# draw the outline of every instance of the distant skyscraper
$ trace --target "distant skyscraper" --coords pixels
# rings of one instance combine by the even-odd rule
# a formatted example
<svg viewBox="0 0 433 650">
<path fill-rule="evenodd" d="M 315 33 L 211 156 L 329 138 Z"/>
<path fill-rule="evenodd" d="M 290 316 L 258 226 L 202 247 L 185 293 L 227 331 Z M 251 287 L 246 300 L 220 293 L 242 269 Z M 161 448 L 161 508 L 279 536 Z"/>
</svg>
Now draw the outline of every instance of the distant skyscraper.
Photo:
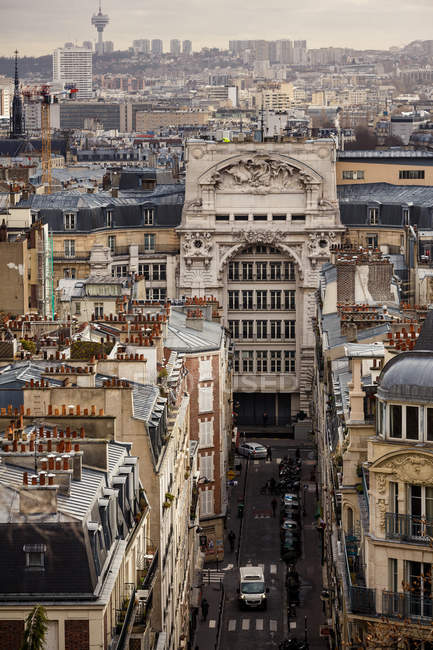
<svg viewBox="0 0 433 650">
<path fill-rule="evenodd" d="M 95 47 L 96 54 L 101 55 L 104 53 L 103 40 L 103 32 L 109 21 L 108 15 L 102 14 L 101 5 L 101 0 L 99 0 L 99 12 L 93 15 L 91 20 L 91 24 L 95 27 L 98 33 L 98 41 Z"/>
<path fill-rule="evenodd" d="M 171 39 L 170 44 L 170 52 L 173 56 L 177 56 L 180 55 L 181 51 L 181 41 L 178 39 Z"/>
<path fill-rule="evenodd" d="M 10 137 L 15 139 L 22 138 L 25 132 L 24 126 L 23 105 L 22 99 L 19 86 L 18 67 L 18 58 L 17 60 L 18 51 L 15 51 L 15 69 L 14 92 L 12 107 L 11 124 Z"/>
<path fill-rule="evenodd" d="M 83 41 L 83 42 L 82 46 L 87 49 L 93 50 L 93 45 L 91 41 Z"/>
<path fill-rule="evenodd" d="M 133 48 L 135 53 L 140 53 L 149 54 L 150 50 L 150 40 L 148 39 L 138 39 L 133 41 Z"/>
<path fill-rule="evenodd" d="M 82 47 L 74 47 L 70 48 L 57 48 L 53 54 L 53 81 L 56 81 L 63 85 L 68 84 L 73 84 L 78 90 L 77 99 L 90 99 L 92 96 L 92 50 Z"/>
<path fill-rule="evenodd" d="M 152 54 L 159 55 L 163 53 L 163 41 L 160 39 L 153 39 L 151 42 L 151 48 Z"/>
<path fill-rule="evenodd" d="M 182 44 L 182 50 L 183 54 L 188 56 L 191 55 L 192 51 L 192 42 L 189 40 L 184 40 Z"/>
<path fill-rule="evenodd" d="M 114 45 L 113 41 L 104 41 L 103 44 L 103 53 L 106 54 L 112 53 L 114 50 Z"/>
</svg>

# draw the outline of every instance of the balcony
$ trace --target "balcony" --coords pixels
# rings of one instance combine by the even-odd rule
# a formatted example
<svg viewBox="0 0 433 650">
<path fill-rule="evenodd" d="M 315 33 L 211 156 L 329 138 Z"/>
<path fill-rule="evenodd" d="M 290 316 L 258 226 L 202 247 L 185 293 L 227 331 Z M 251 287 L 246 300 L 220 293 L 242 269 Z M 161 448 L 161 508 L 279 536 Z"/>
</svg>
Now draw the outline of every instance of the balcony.
<svg viewBox="0 0 433 650">
<path fill-rule="evenodd" d="M 376 594 L 374 589 L 360 586 L 350 586 L 350 606 L 353 613 L 375 616 L 376 614 Z"/>
<path fill-rule="evenodd" d="M 432 608 L 433 602 L 431 598 L 424 597 L 410 593 L 404 593 L 384 591 L 382 594 L 382 616 L 386 616 L 390 618 L 396 618 L 400 620 L 407 620 L 414 622 L 431 625 L 432 621 Z"/>
<path fill-rule="evenodd" d="M 433 520 L 417 516 L 389 513 L 385 513 L 385 534 L 387 539 L 393 539 L 418 544 L 429 545 L 430 547 L 433 537 Z"/>
</svg>

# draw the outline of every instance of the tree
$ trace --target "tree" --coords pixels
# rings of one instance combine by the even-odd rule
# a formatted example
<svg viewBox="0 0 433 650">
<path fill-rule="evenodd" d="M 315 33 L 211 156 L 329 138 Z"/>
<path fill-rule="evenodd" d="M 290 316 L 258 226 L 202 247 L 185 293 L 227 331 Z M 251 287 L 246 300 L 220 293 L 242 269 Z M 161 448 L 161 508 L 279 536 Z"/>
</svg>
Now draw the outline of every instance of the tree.
<svg viewBox="0 0 433 650">
<path fill-rule="evenodd" d="M 21 646 L 21 650 L 44 650 L 45 646 L 45 639 L 47 628 L 47 624 L 48 620 L 46 615 L 46 611 L 44 607 L 40 605 L 36 605 L 31 611 L 27 618 L 25 623 L 24 638 L 23 642 Z"/>
<path fill-rule="evenodd" d="M 345 146 L 345 150 L 374 150 L 377 145 L 377 136 L 371 131 L 368 128 L 359 126 L 355 130 L 355 138 L 356 138 L 354 142 L 348 142 Z"/>
</svg>

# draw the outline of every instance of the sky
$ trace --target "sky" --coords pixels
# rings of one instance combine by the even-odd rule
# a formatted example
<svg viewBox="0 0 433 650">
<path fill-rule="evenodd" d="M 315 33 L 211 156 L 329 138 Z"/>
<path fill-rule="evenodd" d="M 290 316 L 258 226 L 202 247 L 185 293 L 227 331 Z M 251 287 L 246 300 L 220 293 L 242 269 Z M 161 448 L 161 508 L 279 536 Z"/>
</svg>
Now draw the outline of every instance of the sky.
<svg viewBox="0 0 433 650">
<path fill-rule="evenodd" d="M 308 48 L 325 47 L 351 47 L 359 49 L 386 49 L 392 46 L 401 46 L 415 40 L 433 39 L 431 28 L 433 21 L 433 0 L 177 0 L 102 0 L 102 10 L 109 15 L 110 23 L 105 30 L 103 39 L 113 41 L 115 49 L 127 49 L 135 38 L 160 38 L 164 40 L 164 50 L 168 49 L 170 38 L 191 39 L 195 51 L 204 46 L 226 48 L 230 39 L 256 39 L 275 40 L 280 38 L 306 39 Z M 69 40 L 81 44 L 83 40 L 96 40 L 96 30 L 90 25 L 91 15 L 98 10 L 97 0 L 0 0 L 1 31 L 0 56 L 9 56 L 18 48 L 20 55 L 37 56 L 50 53 Z"/>
</svg>

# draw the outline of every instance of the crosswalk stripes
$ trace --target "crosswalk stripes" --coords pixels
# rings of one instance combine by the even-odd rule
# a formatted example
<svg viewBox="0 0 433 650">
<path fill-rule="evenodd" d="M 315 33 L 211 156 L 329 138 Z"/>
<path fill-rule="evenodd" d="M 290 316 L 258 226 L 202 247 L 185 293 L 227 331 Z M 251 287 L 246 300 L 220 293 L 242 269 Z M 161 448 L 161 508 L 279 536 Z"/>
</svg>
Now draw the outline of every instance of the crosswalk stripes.
<svg viewBox="0 0 433 650">
<path fill-rule="evenodd" d="M 255 624 L 255 631 L 263 631 L 269 626 L 269 632 L 277 632 L 278 622 L 272 619 L 268 621 L 262 618 L 252 619 L 248 618 L 244 618 L 239 621 L 240 627 L 242 631 L 249 631 L 251 626 L 253 629 Z M 238 620 L 236 619 L 230 619 L 228 622 L 228 632 L 236 632 Z"/>
<path fill-rule="evenodd" d="M 223 571 L 218 571 L 215 569 L 202 569 L 202 579 L 204 584 L 216 583 L 220 583 L 224 579 L 224 575 L 225 575 Z"/>
</svg>

